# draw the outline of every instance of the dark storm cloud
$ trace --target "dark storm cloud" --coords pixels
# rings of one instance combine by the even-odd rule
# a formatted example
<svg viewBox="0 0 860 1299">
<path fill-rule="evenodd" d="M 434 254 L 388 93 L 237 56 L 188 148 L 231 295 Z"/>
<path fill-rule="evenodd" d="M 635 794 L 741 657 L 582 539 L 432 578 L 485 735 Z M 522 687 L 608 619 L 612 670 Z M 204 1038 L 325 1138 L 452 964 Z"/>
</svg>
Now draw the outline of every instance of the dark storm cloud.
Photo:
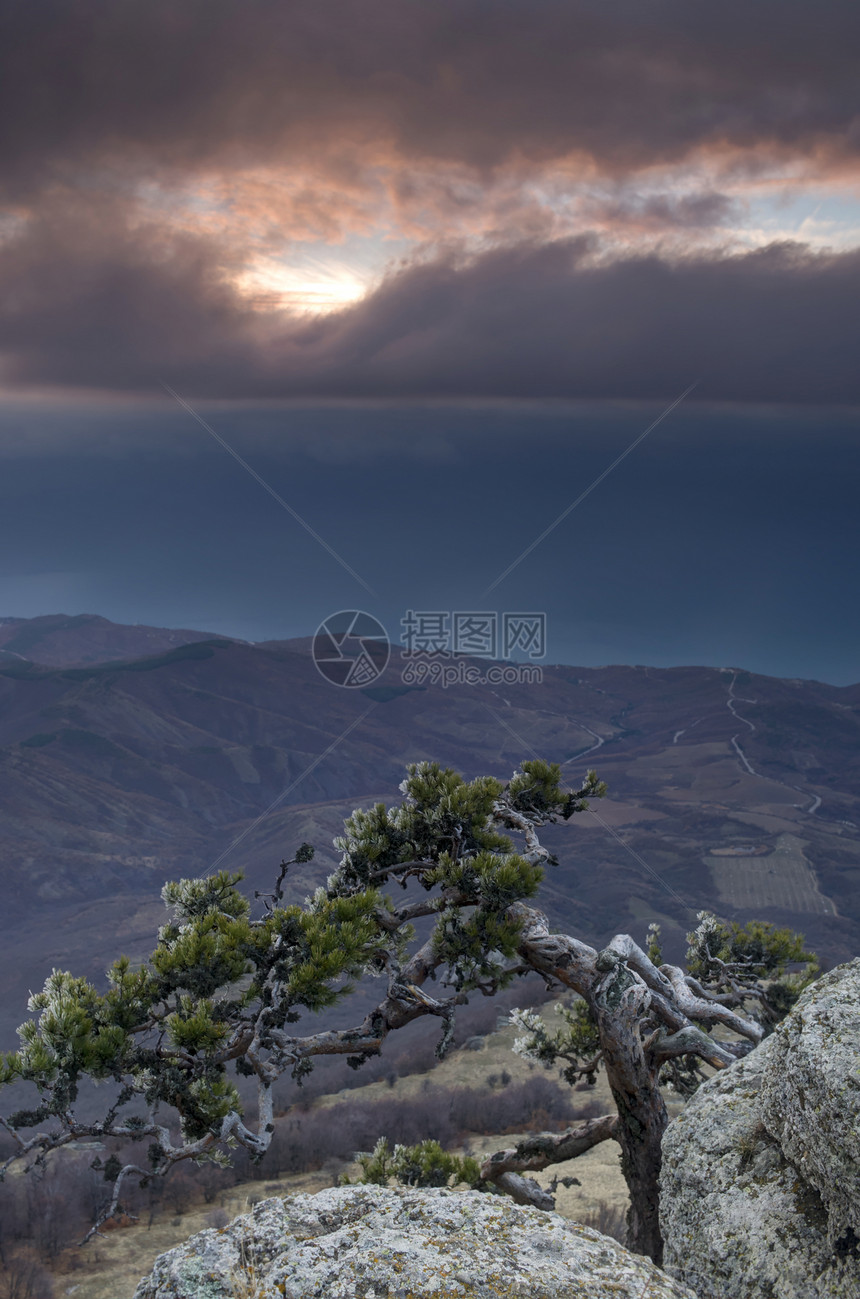
<svg viewBox="0 0 860 1299">
<path fill-rule="evenodd" d="M 860 397 L 856 360 L 856 304 L 860 289 L 860 253 L 812 257 L 800 247 L 772 247 L 738 257 L 695 257 L 673 263 L 652 256 L 592 265 L 590 240 L 584 238 L 541 248 L 500 249 L 461 268 L 443 261 L 409 270 L 344 317 L 320 323 L 316 341 L 308 334 L 310 356 L 317 355 L 331 387 L 351 385 L 356 391 L 392 390 L 406 394 L 621 397 L 661 396 L 700 377 L 703 396 L 734 400 L 855 401 Z"/>
<path fill-rule="evenodd" d="M 130 224 L 128 209 L 120 201 L 93 206 L 68 195 L 44 205 L 18 238 L 0 246 L 0 353 L 3 375 L 9 382 L 33 380 L 55 385 L 133 389 L 155 385 L 169 360 L 171 373 L 209 368 L 214 375 L 226 359 L 234 372 L 254 373 L 257 317 L 219 278 L 225 255 L 202 238 L 165 233 L 152 224 Z"/>
<path fill-rule="evenodd" d="M 119 217 L 94 228 L 65 206 L 0 256 L 0 343 L 9 383 L 151 391 L 164 379 L 188 396 L 345 397 L 664 397 L 701 378 L 699 397 L 745 401 L 857 402 L 860 398 L 860 376 L 856 364 L 856 314 L 860 291 L 860 253 L 812 254 L 799 245 L 784 244 L 741 255 L 698 255 L 672 261 L 653 255 L 601 262 L 596 237 L 498 249 L 467 260 L 452 254 L 404 268 L 349 311 L 285 324 L 285 316 L 252 312 L 219 278 L 212 247 L 188 236 L 164 237 L 155 229 L 128 230 Z"/>
<path fill-rule="evenodd" d="M 835 0 L 810 8 L 797 0 L 728 0 L 719 6 L 673 0 L 351 0 L 123 0 L 7 0 L 0 8 L 0 186 L 8 196 L 0 217 L 0 378 L 7 383 L 152 392 L 161 379 L 191 396 L 663 396 L 702 375 L 702 395 L 743 400 L 855 401 L 859 393 L 852 350 L 858 254 L 818 255 L 785 245 L 746 255 L 676 253 L 700 230 L 731 224 L 739 201 L 718 193 L 721 165 L 743 173 L 790 159 L 809 169 L 851 169 L 860 145 L 855 55 L 860 39 L 860 8 Z M 395 215 L 385 230 L 424 243 L 423 253 L 349 310 L 309 321 L 263 309 L 278 293 L 247 286 L 256 255 L 291 253 L 300 239 L 336 242 L 350 232 L 368 233 L 386 201 Z M 675 254 L 618 255 L 558 216 L 580 171 L 587 191 L 577 196 L 586 227 L 676 239 Z M 640 193 L 637 170 L 689 160 L 701 192 Z M 460 250 L 428 253 L 429 242 L 475 237 L 505 245 L 469 258 Z M 536 216 L 528 204 L 547 180 Z"/>
<path fill-rule="evenodd" d="M 38 0 L 7 0 L 0 14 L 0 175 L 7 194 L 21 195 L 109 160 L 117 186 L 132 175 L 312 159 L 347 174 L 363 155 L 431 159 L 491 170 L 511 161 L 522 167 L 581 152 L 612 174 L 683 158 L 700 147 L 720 152 L 789 153 L 832 164 L 855 159 L 860 148 L 856 59 L 860 36 L 860 8 L 846 0 L 823 0 L 813 8 L 799 0 L 725 0 L 720 4 L 692 4 L 685 0 L 504 0 L 245 0 Z"/>
<path fill-rule="evenodd" d="M 302 341 L 309 379 L 301 378 L 302 351 L 289 348 L 290 387 L 319 384 L 344 393 L 474 396 L 661 397 L 701 378 L 701 397 L 742 401 L 855 402 L 860 399 L 860 377 L 856 363 L 856 316 L 860 290 L 860 252 L 815 257 L 798 245 L 773 246 L 738 257 L 702 256 L 670 262 L 653 255 L 594 265 L 592 239 L 584 238 L 546 246 L 496 250 L 462 267 L 445 260 L 412 269 L 391 280 L 362 305 L 307 330 Z"/>
</svg>

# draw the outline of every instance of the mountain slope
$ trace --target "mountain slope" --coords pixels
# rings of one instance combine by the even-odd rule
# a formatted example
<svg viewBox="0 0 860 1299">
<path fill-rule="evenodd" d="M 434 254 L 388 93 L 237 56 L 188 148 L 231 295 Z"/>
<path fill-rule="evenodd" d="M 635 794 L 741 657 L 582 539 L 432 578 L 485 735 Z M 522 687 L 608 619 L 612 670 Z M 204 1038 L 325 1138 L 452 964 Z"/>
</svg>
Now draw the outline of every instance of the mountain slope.
<svg viewBox="0 0 860 1299">
<path fill-rule="evenodd" d="M 138 658 L 171 650 L 183 644 L 212 638 L 212 633 L 136 625 L 132 626 L 117 624 L 99 616 L 87 614 L 71 616 L 60 614 L 27 619 L 0 618 L 0 663 L 25 660 L 60 667 Z"/>
<path fill-rule="evenodd" d="M 17 661 L 0 668 L 0 870 L 7 921 L 0 979 L 9 992 L 0 1038 L 23 1016 L 23 996 L 57 963 L 97 978 L 119 948 L 143 956 L 161 918 L 158 896 L 165 879 L 206 871 L 216 862 L 246 871 L 250 888 L 264 888 L 281 859 L 305 839 L 317 845 L 316 860 L 290 876 L 291 897 L 302 898 L 330 871 L 336 859 L 330 841 L 354 805 L 394 800 L 407 763 L 429 757 L 471 776 L 485 771 L 506 779 L 522 760 L 535 754 L 560 762 L 573 785 L 592 764 L 611 787 L 608 800 L 545 835 L 562 864 L 547 875 L 541 899 L 553 922 L 598 943 L 626 927 L 643 937 L 649 919 L 661 919 L 672 955 L 682 954 L 684 933 L 704 906 L 741 920 L 757 913 L 801 929 L 831 961 L 860 951 L 860 744 L 860 688 L 787 681 L 710 668 L 545 668 L 542 685 L 404 688 L 396 655 L 379 691 L 338 690 L 318 676 L 304 642 L 251 646 L 222 639 L 186 644 L 143 660 L 51 669 Z"/>
</svg>

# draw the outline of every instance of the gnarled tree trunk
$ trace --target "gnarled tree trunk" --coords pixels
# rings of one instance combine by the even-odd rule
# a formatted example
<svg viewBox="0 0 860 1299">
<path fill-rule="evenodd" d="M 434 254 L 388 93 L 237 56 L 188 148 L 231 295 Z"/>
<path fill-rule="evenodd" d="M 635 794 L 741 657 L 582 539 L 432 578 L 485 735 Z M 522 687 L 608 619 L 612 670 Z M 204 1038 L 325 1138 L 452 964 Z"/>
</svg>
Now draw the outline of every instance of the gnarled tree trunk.
<svg viewBox="0 0 860 1299">
<path fill-rule="evenodd" d="M 662 1137 L 668 1122 L 668 1115 L 657 1081 L 659 1064 L 649 1060 L 642 1042 L 639 1025 L 650 995 L 648 990 L 613 952 L 606 950 L 597 957 L 597 968 L 604 974 L 593 991 L 592 1004 L 598 1023 L 607 1077 L 618 1111 L 618 1123 L 614 1134 L 620 1145 L 622 1170 L 630 1192 L 627 1247 L 634 1251 L 648 1255 L 658 1266 L 662 1260 L 663 1243 L 659 1223 L 659 1180 Z"/>
<path fill-rule="evenodd" d="M 639 1027 L 653 996 L 643 979 L 629 969 L 623 957 L 609 947 L 600 953 L 567 935 L 550 934 L 545 916 L 523 905 L 513 909 L 522 923 L 521 957 L 538 971 L 573 989 L 586 1000 L 597 1020 L 606 1074 L 618 1111 L 618 1121 L 612 1133 L 621 1146 L 622 1168 L 630 1195 L 627 1245 L 633 1251 L 648 1255 L 658 1266 L 662 1258 L 663 1244 L 659 1226 L 659 1185 L 662 1136 L 669 1119 L 658 1085 L 659 1061 L 644 1047 Z"/>
</svg>

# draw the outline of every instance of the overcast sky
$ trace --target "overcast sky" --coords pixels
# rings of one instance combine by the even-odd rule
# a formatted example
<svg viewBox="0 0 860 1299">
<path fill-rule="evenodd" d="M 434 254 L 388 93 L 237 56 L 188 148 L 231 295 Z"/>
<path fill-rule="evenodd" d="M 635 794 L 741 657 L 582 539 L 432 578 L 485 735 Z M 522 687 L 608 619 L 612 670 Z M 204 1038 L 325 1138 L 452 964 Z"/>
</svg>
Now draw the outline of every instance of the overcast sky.
<svg viewBox="0 0 860 1299">
<path fill-rule="evenodd" d="M 195 0 L 0 0 L 0 616 L 93 612 L 124 621 L 200 627 L 255 639 L 309 633 L 336 608 L 367 607 L 393 632 L 405 608 L 544 608 L 550 661 L 736 664 L 779 675 L 858 681 L 858 304 L 860 300 L 860 116 L 856 65 L 860 12 L 853 0 L 726 0 L 717 6 L 670 0 Z M 487 597 L 483 591 L 692 383 L 686 398 Z M 372 589 L 372 595 L 217 442 L 222 437 Z M 162 387 L 165 383 L 208 423 L 211 433 Z"/>
</svg>

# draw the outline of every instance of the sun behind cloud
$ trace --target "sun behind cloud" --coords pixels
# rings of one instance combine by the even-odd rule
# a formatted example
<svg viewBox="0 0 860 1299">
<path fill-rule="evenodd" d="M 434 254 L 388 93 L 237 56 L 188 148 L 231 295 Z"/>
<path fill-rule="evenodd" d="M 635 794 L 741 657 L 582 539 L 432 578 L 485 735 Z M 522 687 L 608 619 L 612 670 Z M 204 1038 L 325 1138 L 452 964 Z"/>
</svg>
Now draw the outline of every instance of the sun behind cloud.
<svg viewBox="0 0 860 1299">
<path fill-rule="evenodd" d="M 301 257 L 293 261 L 271 257 L 258 258 L 236 277 L 233 283 L 248 304 L 257 310 L 269 312 L 281 310 L 294 314 L 320 314 L 338 311 L 357 302 L 365 296 L 369 288 L 368 277 L 347 263 L 331 257 Z"/>
</svg>

